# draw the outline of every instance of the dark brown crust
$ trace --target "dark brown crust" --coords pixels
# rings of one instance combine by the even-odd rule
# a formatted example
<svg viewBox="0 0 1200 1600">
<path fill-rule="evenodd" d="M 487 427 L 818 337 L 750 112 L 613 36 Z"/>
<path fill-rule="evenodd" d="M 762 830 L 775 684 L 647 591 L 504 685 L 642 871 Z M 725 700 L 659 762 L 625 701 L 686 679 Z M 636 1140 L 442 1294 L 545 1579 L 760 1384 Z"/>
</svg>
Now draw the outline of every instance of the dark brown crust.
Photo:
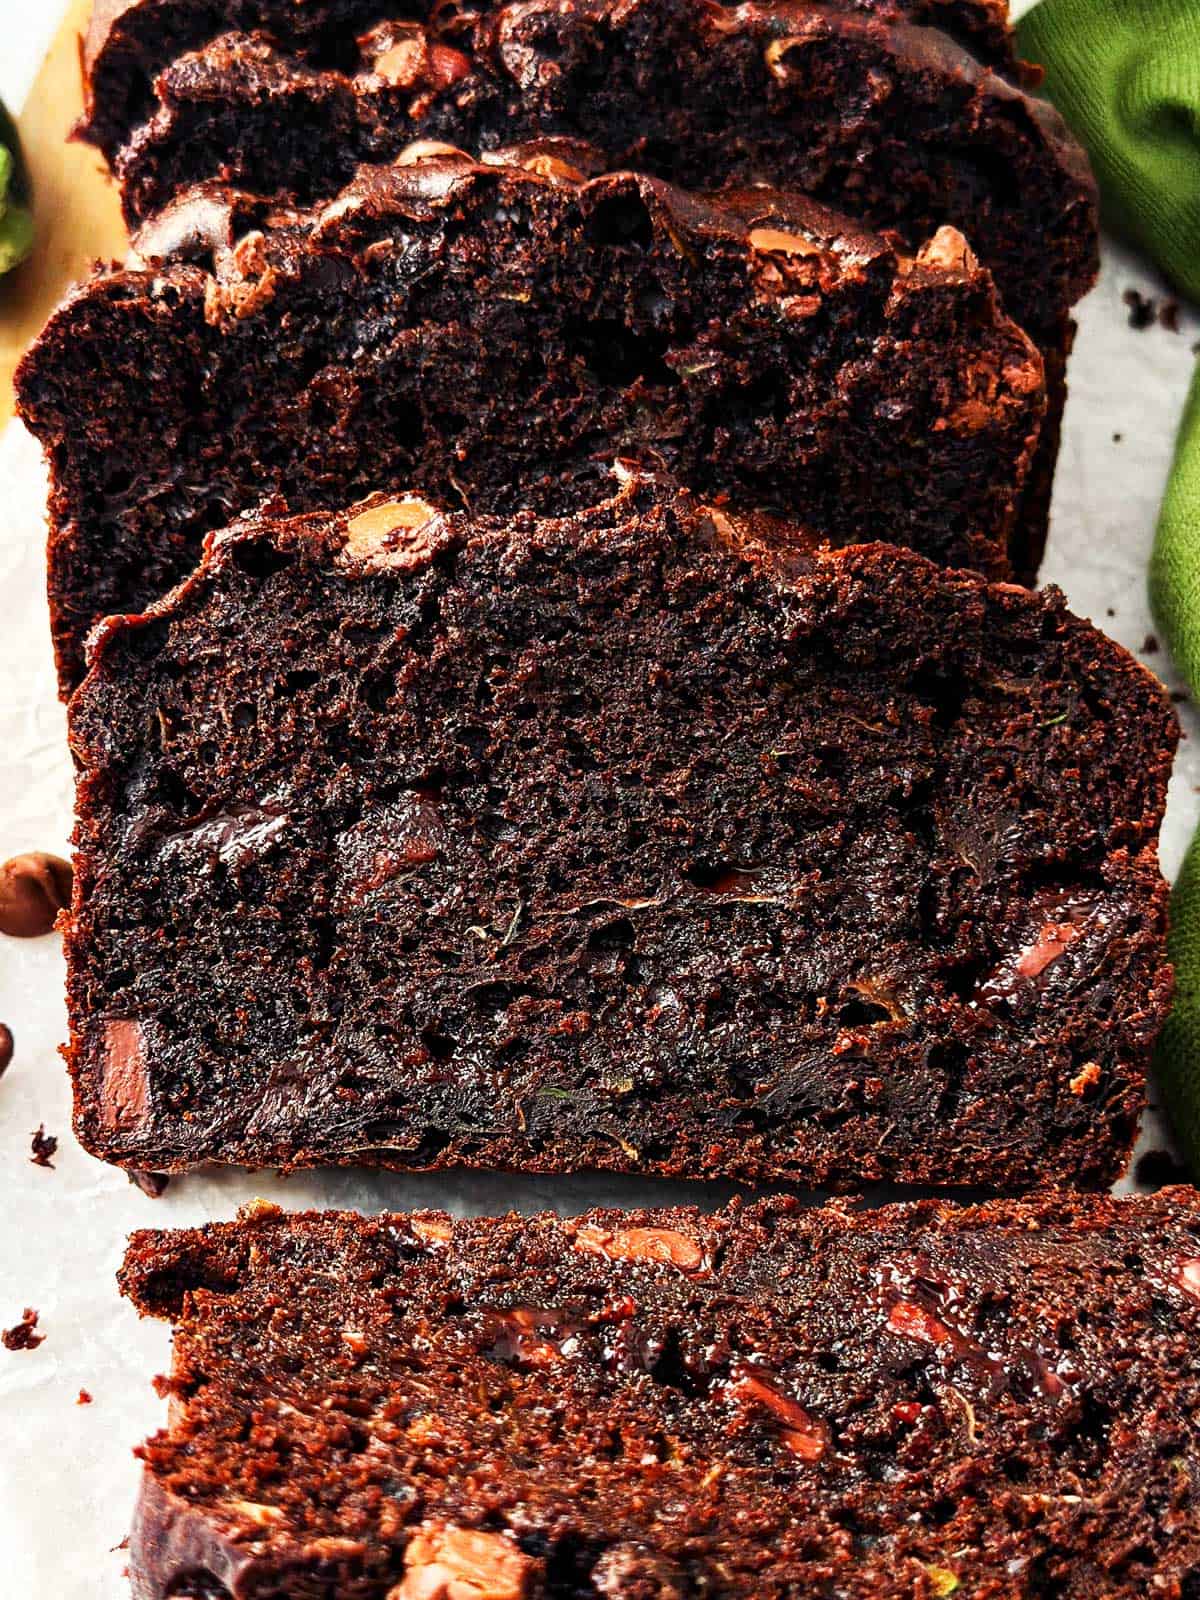
<svg viewBox="0 0 1200 1600">
<path fill-rule="evenodd" d="M 1142 1102 L 1146 1060 L 1171 994 L 1170 973 L 1164 959 L 1165 892 L 1155 858 L 1156 837 L 1174 739 L 1174 720 L 1160 686 L 1116 645 L 1064 612 L 1060 596 L 1027 594 L 1010 586 L 988 588 L 966 574 L 939 574 L 917 557 L 885 546 L 859 547 L 841 553 L 805 549 L 786 529 L 733 527 L 723 512 L 716 522 L 679 502 L 667 502 L 670 522 L 660 527 L 654 495 L 636 486 L 590 521 L 585 516 L 559 523 L 520 520 L 511 526 L 493 522 L 474 525 L 459 517 L 434 518 L 417 536 L 398 536 L 379 549 L 345 553 L 347 519 L 314 515 L 290 523 L 251 523 L 210 543 L 204 564 L 189 581 L 144 618 L 118 618 L 105 623 L 93 642 L 93 666 L 71 709 L 73 748 L 80 771 L 77 893 L 67 934 L 73 1041 L 70 1057 L 77 1092 L 77 1132 L 87 1147 L 104 1158 L 135 1168 L 177 1172 L 192 1164 L 226 1159 L 243 1165 L 303 1165 L 357 1159 L 402 1167 L 438 1168 L 460 1164 L 546 1171 L 587 1168 L 848 1185 L 882 1178 L 941 1186 L 967 1183 L 1020 1189 L 1042 1178 L 1100 1188 L 1112 1180 L 1124 1165 Z M 190 1091 L 194 1109 L 183 1122 L 163 1109 L 163 1082 L 173 1082 L 204 1046 L 162 1031 L 145 999 L 133 1001 L 109 990 L 105 961 L 99 955 L 117 926 L 135 927 L 143 891 L 139 867 L 109 857 L 117 839 L 173 836 L 205 838 L 228 818 L 248 815 L 247 849 L 256 849 L 254 828 L 274 839 L 282 824 L 245 807 L 254 805 L 236 761 L 227 753 L 219 757 L 230 766 L 219 790 L 188 803 L 202 817 L 217 817 L 199 826 L 139 803 L 126 813 L 112 797 L 123 792 L 122 764 L 132 762 L 140 784 L 150 781 L 161 756 L 137 754 L 138 730 L 154 725 L 166 702 L 153 690 L 142 705 L 143 678 L 148 687 L 157 682 L 156 656 L 165 648 L 168 623 L 181 641 L 219 617 L 245 563 L 265 540 L 276 547 L 282 559 L 299 562 L 295 581 L 314 593 L 368 579 L 393 585 L 398 599 L 409 586 L 441 583 L 436 574 L 449 564 L 465 587 L 449 604 L 475 609 L 471 635 L 486 638 L 490 602 L 481 601 L 472 576 L 501 560 L 507 579 L 519 587 L 545 566 L 527 567 L 528 560 L 543 563 L 545 550 L 582 552 L 603 546 L 608 562 L 676 560 L 674 540 L 695 541 L 695 560 L 719 590 L 762 584 L 776 597 L 769 608 L 819 619 L 829 607 L 848 606 L 843 627 L 857 637 L 853 596 L 875 596 L 889 610 L 885 631 L 901 630 L 904 652 L 913 652 L 915 681 L 922 681 L 918 660 L 927 651 L 955 650 L 960 629 L 967 639 L 982 630 L 997 650 L 1011 630 L 1014 650 L 1035 652 L 1012 691 L 1019 699 L 1005 700 L 1003 683 L 992 707 L 978 716 L 991 730 L 980 745 L 980 761 L 1042 764 L 1057 739 L 1068 741 L 1057 750 L 1035 796 L 1013 801 L 988 800 L 1007 820 L 996 817 L 993 826 L 1008 831 L 1007 851 L 1024 863 L 1019 888 L 1006 888 L 982 937 L 989 955 L 968 955 L 968 945 L 950 960 L 949 977 L 962 986 L 973 961 L 984 964 L 970 981 L 970 992 L 953 1001 L 920 989 L 895 1036 L 870 1035 L 869 1054 L 878 1064 L 878 1081 L 870 1092 L 878 1098 L 890 1081 L 896 1098 L 887 1114 L 871 1105 L 839 1101 L 839 1085 L 857 1058 L 852 1054 L 839 1066 L 838 1050 L 869 1048 L 840 1020 L 838 1010 L 818 1011 L 809 1033 L 781 1045 L 778 1024 L 756 1020 L 757 1074 L 770 1076 L 769 1057 L 785 1078 L 790 1071 L 813 1081 L 772 1115 L 779 1125 L 757 1130 L 731 1123 L 728 1135 L 720 1130 L 742 1101 L 714 1088 L 730 1065 L 720 1053 L 721 1032 L 713 1036 L 712 1076 L 708 1089 L 697 1082 L 693 1095 L 713 1094 L 712 1107 L 703 1115 L 680 1106 L 668 1035 L 658 1036 L 634 1007 L 618 1047 L 627 1066 L 649 1050 L 657 1066 L 653 1117 L 638 1109 L 638 1096 L 606 1106 L 597 1124 L 566 1063 L 602 1048 L 552 1042 L 572 1030 L 545 1033 L 510 1020 L 495 1037 L 481 1033 L 479 1044 L 461 1044 L 474 1064 L 467 1077 L 490 1108 L 459 1128 L 431 1119 L 427 1128 L 399 1104 L 428 1049 L 416 1040 L 414 1057 L 402 1039 L 387 1046 L 394 1056 L 385 1095 L 321 1121 L 328 1082 L 339 1081 L 351 1058 L 320 1054 L 312 1059 L 299 1043 L 294 1048 L 310 1063 L 282 1097 L 274 1090 L 271 1111 L 255 1112 L 253 1133 L 246 1130 L 249 1111 L 237 1109 L 239 1095 L 249 1094 L 248 1107 L 262 1101 L 262 1084 L 256 1089 L 224 1082 L 233 1057 L 218 1054 L 202 1072 L 203 1092 Z M 483 866 L 472 868 L 476 878 L 462 881 L 464 892 L 484 894 L 489 910 L 469 911 L 470 939 L 499 917 L 497 939 L 509 920 L 514 899 L 536 908 L 518 933 L 514 922 L 504 944 L 465 992 L 477 990 L 481 984 L 533 986 L 556 1010 L 575 1016 L 571 969 L 521 967 L 527 939 L 530 950 L 542 950 L 546 927 L 573 949 L 576 940 L 603 939 L 603 928 L 634 887 L 622 888 L 624 862 L 606 862 L 608 913 L 567 905 L 553 889 L 548 898 L 533 883 L 552 851 L 567 847 L 551 828 L 528 861 L 529 883 L 500 892 Z M 927 887 L 934 894 L 941 874 L 952 874 L 977 857 L 977 843 L 971 842 L 973 828 L 991 837 L 993 822 L 977 818 L 967 797 L 947 792 L 937 802 L 946 812 L 946 837 L 963 843 L 937 846 L 938 872 Z M 1016 971 L 1038 978 L 1081 933 L 1073 925 L 1058 931 L 1061 919 L 1074 917 L 1090 929 L 1085 964 L 1068 979 L 1060 997 L 1043 1004 L 1041 986 L 1017 982 Z M 834 1007 L 874 991 L 858 970 L 861 955 L 839 949 L 832 934 L 823 959 L 830 968 L 822 981 L 835 994 Z M 525 1065 L 492 1075 L 490 1054 L 506 1027 L 526 1039 Z M 662 976 L 678 987 L 676 1002 L 689 1015 L 693 1001 L 678 998 L 692 990 L 689 964 L 695 953 L 685 944 L 678 951 L 679 969 L 669 968 L 671 954 L 656 955 Z M 965 1103 L 948 1079 L 943 1098 L 944 1051 L 966 1050 L 973 1090 Z M 735 825 L 741 800 L 713 798 L 714 814 L 686 824 L 701 836 Z M 161 879 L 155 904 L 201 891 L 205 878 L 190 873 L 182 856 L 181 875 L 169 892 Z M 991 692 L 990 677 L 1003 669 L 974 661 L 955 670 L 972 678 L 954 692 Z M 317 880 L 292 881 L 311 868 L 273 868 L 301 905 L 309 906 Z M 656 855 L 653 865 L 638 869 L 648 880 L 667 883 L 686 877 L 682 863 Z M 1079 806 L 1115 812 L 1102 824 L 1102 836 L 1072 837 L 1080 832 Z M 352 907 L 325 933 L 335 949 L 357 938 Z M 1040 640 L 1055 640 L 1056 688 L 1041 687 Z M 910 982 L 903 963 L 914 962 L 913 973 L 934 957 L 922 944 L 896 962 L 896 982 Z M 929 1092 L 939 1103 L 937 1116 L 928 1121 L 901 1099 Z M 108 958 L 116 971 L 157 960 L 149 948 Z M 221 911 L 230 927 L 249 938 L 250 905 Z M 528 1132 L 550 1103 L 538 1096 L 555 1095 L 555 1131 Z M 318 711 L 303 743 L 314 752 L 324 747 L 323 713 Z M 644 908 L 642 926 L 648 949 L 658 949 L 657 912 Z M 1051 940 L 1010 972 L 1003 953 Z M 813 1000 L 803 982 L 784 1010 L 798 1014 Z M 1080 762 L 1087 765 L 1089 799 L 1066 800 L 1078 783 Z M 982 875 L 971 903 L 983 905 L 990 868 L 985 862 L 971 868 Z M 278 777 L 267 771 L 252 782 L 254 792 L 275 793 Z M 332 636 L 350 594 L 334 602 L 324 627 Z M 1009 736 L 988 720 L 1020 716 L 1019 730 Z M 187 926 L 218 913 L 193 900 Z M 228 707 L 218 712 L 219 684 L 202 688 L 206 703 L 215 694 L 213 716 L 228 718 Z M 785 727 L 757 731 L 756 739 L 787 743 Z M 493 737 L 502 750 L 520 729 L 498 725 Z M 175 669 L 169 652 L 163 658 L 163 685 L 167 698 Z M 269 742 L 278 732 L 264 716 L 251 719 Z M 863 707 L 854 726 L 868 727 L 882 713 Z M 465 1015 L 447 1026 L 451 1036 L 476 1026 Z M 541 709 L 547 731 L 556 726 L 557 711 L 550 702 Z M 790 921 L 774 936 L 801 948 Z M 718 526 L 723 540 L 736 537 L 736 545 L 705 546 Z M 449 993 L 438 1003 L 457 1019 L 459 1002 Z M 1008 813 L 1024 805 L 1036 820 L 1013 820 Z M 444 702 L 446 726 L 457 726 L 458 710 Z M 353 735 L 366 746 L 379 734 L 364 727 Z M 755 638 L 761 615 L 749 613 L 743 622 Z M 236 1059 L 250 1063 L 252 1040 L 238 1047 Z M 833 1095 L 817 1114 L 811 1108 L 811 1096 Z M 703 658 L 712 645 L 696 633 L 696 653 Z M 173 971 L 187 955 L 186 938 L 172 958 Z M 758 988 L 741 976 L 744 1004 Z M 255 604 L 266 604 L 272 591 L 256 588 Z M 768 804 L 785 808 L 790 803 L 781 790 Z M 1104 895 L 1098 920 L 1085 908 Z M 419 759 L 438 768 L 442 762 L 430 750 Z M 227 848 L 226 833 L 213 834 L 214 848 Z M 121 916 L 113 923 L 112 896 L 120 900 Z M 747 564 L 723 576 L 727 560 Z M 199 664 L 210 654 L 199 642 L 195 661 Z M 299 971 L 304 962 L 294 953 L 287 964 Z M 696 928 L 707 928 L 702 900 Z M 128 1019 L 144 1016 L 148 1031 L 143 1039 L 140 1024 Z M 385 1008 L 392 1005 L 386 986 L 379 996 Z M 702 960 L 716 963 L 717 948 L 709 949 Z M 762 939 L 747 926 L 739 938 Z M 442 824 L 420 821 L 417 833 Z M 1018 1021 L 1030 1003 L 1036 1008 L 1026 1021 Z M 619 775 L 607 775 L 604 781 L 619 787 Z M 823 937 L 807 925 L 806 939 Z M 429 1056 L 434 1077 L 445 1076 Z M 394 669 L 407 681 L 407 669 L 398 663 Z M 202 679 L 188 678 L 198 695 Z M 276 801 L 286 814 L 293 801 Z M 522 772 L 536 755 L 521 758 Z M 866 1013 L 886 1017 L 875 1005 Z M 615 1006 L 620 985 L 608 997 Z M 706 983 L 717 981 L 716 965 Z M 834 859 L 823 870 L 839 870 Z M 426 849 L 414 860 L 431 859 Z"/>
<path fill-rule="evenodd" d="M 129 1556 L 136 1600 L 409 1596 L 402 1578 L 426 1529 L 478 1530 L 481 1548 L 508 1554 L 492 1600 L 563 1600 L 571 1594 L 771 1600 L 826 1590 L 851 1600 L 931 1600 L 955 1592 L 1011 1600 L 1052 1592 L 1064 1600 L 1140 1600 L 1151 1592 L 1184 1596 L 1200 1562 L 1196 1421 L 1200 1411 L 1200 1211 L 1192 1188 L 1139 1199 L 1048 1197 L 967 1207 L 927 1203 L 860 1212 L 773 1199 L 708 1215 L 689 1209 L 457 1220 L 443 1214 L 284 1214 L 262 1205 L 236 1222 L 131 1237 L 120 1283 L 140 1312 L 175 1323 L 172 1421 L 142 1449 L 146 1470 Z M 639 1443 L 639 1457 L 595 1449 L 603 1430 Z M 670 1471 L 663 1472 L 652 1439 L 670 1436 Z M 371 1440 L 368 1450 L 344 1450 L 347 1428 Z M 622 1355 L 644 1350 L 632 1374 Z"/>
</svg>

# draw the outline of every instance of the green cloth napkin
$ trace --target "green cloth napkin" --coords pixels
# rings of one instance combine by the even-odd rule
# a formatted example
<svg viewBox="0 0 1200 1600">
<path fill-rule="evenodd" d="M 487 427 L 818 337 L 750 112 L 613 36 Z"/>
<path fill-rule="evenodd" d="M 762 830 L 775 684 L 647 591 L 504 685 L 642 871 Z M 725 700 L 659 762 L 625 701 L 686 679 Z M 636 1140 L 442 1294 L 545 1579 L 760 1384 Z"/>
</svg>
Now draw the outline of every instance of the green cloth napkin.
<svg viewBox="0 0 1200 1600">
<path fill-rule="evenodd" d="M 1021 54 L 1046 68 L 1044 88 L 1087 149 L 1101 187 L 1104 220 L 1142 246 L 1179 290 L 1200 304 L 1200 0 L 1042 0 L 1017 27 Z M 1183 416 L 1151 561 L 1150 586 L 1153 609 L 1175 661 L 1193 696 L 1200 699 L 1200 368 Z M 1176 968 L 1177 998 L 1160 1045 L 1156 1065 L 1166 1104 L 1194 1176 L 1200 1177 L 1200 833 L 1192 843 L 1172 897 L 1170 951 Z"/>
<path fill-rule="evenodd" d="M 20 148 L 16 129 L 4 108 L 0 104 L 0 277 L 27 257 L 33 246 L 33 220 L 28 204 L 29 194 L 20 155 Z"/>
<path fill-rule="evenodd" d="M 1150 596 L 1155 615 L 1177 666 L 1194 697 L 1200 700 L 1200 367 L 1193 379 L 1177 442 L 1174 463 L 1161 510 L 1150 568 Z M 1159 1044 L 1156 1067 L 1167 1109 L 1194 1178 L 1200 1179 L 1200 831 L 1190 845 L 1172 895 L 1169 948 L 1176 972 L 1176 999 Z"/>
</svg>

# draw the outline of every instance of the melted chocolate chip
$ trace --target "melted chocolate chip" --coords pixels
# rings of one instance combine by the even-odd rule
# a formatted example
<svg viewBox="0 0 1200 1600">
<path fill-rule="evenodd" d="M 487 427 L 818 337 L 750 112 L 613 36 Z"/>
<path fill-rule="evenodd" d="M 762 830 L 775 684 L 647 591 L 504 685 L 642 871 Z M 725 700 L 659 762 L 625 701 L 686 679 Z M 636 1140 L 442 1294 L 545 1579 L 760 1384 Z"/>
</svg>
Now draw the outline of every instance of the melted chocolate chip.
<svg viewBox="0 0 1200 1600">
<path fill-rule="evenodd" d="M 1004 1352 L 985 1346 L 977 1330 L 978 1294 L 967 1284 L 954 1281 L 934 1272 L 925 1257 L 918 1257 L 908 1266 L 884 1262 L 879 1271 L 879 1281 L 889 1308 L 885 1326 L 891 1334 L 924 1347 L 931 1358 L 947 1365 L 957 1364 L 973 1375 L 990 1396 L 1006 1391 L 1019 1401 L 1027 1402 L 1037 1395 L 1055 1402 L 1069 1393 L 1080 1377 L 1060 1352 L 1055 1366 L 1036 1346 L 1017 1340 Z"/>
</svg>

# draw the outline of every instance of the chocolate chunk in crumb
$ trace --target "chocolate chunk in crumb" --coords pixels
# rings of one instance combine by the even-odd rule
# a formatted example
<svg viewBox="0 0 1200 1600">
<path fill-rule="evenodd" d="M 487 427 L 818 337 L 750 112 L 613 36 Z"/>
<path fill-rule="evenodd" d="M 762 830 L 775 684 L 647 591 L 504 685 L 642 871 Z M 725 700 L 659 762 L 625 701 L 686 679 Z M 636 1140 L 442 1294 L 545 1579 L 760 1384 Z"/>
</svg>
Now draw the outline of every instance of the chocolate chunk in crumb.
<svg viewBox="0 0 1200 1600">
<path fill-rule="evenodd" d="M 52 1158 L 58 1147 L 58 1138 L 45 1133 L 44 1125 L 40 1125 L 38 1129 L 33 1133 L 31 1141 L 31 1163 L 55 1171 Z"/>
<path fill-rule="evenodd" d="M 102 1118 L 106 1127 L 117 1129 L 137 1126 L 143 1119 L 147 1109 L 148 1095 L 143 1028 L 136 1019 L 116 1018 L 104 1022 L 105 1051 L 101 1095 Z"/>
<path fill-rule="evenodd" d="M 53 929 L 58 913 L 70 904 L 72 884 L 72 869 L 70 863 L 57 856 L 42 852 L 28 852 L 12 857 L 0 867 L 0 932 L 13 937 L 30 938 L 47 934 Z"/>
<path fill-rule="evenodd" d="M 0 1023 L 0 1076 L 1 1078 L 13 1059 L 14 1043 L 12 1032 L 7 1025 Z"/>
<path fill-rule="evenodd" d="M 34 1349 L 44 1341 L 45 1335 L 36 1332 L 40 1316 L 37 1311 L 31 1308 L 26 1308 L 19 1323 L 0 1334 L 0 1341 L 5 1349 L 13 1352 Z"/>
</svg>

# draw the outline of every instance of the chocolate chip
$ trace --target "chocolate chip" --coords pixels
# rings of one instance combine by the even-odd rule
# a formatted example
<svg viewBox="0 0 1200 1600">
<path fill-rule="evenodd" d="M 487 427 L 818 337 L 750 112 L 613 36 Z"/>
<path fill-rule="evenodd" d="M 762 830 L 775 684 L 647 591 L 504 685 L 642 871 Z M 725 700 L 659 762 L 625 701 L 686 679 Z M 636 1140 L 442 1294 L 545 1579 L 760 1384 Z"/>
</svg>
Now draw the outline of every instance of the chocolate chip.
<svg viewBox="0 0 1200 1600">
<path fill-rule="evenodd" d="M 143 1030 L 136 1019 L 116 1018 L 104 1023 L 105 1054 L 101 1087 L 101 1114 L 105 1128 L 126 1129 L 137 1126 L 144 1118 L 148 1107 L 148 1091 Z"/>
<path fill-rule="evenodd" d="M 32 1151 L 31 1163 L 55 1171 L 51 1158 L 58 1148 L 58 1138 L 45 1133 L 43 1124 L 32 1134 L 31 1147 Z"/>
<path fill-rule="evenodd" d="M 12 1033 L 7 1025 L 0 1023 L 0 1078 L 4 1074 L 11 1062 L 14 1050 L 14 1042 Z"/>
<path fill-rule="evenodd" d="M 71 898 L 72 866 L 62 858 L 43 852 L 28 852 L 9 859 L 0 868 L 0 932 L 13 937 L 29 938 L 44 935 L 53 929 L 58 912 L 68 906 Z"/>
<path fill-rule="evenodd" d="M 0 1334 L 0 1342 L 8 1351 L 32 1350 L 44 1341 L 45 1336 L 36 1332 L 39 1319 L 39 1313 L 31 1308 L 25 1308 L 21 1322 Z"/>
</svg>

